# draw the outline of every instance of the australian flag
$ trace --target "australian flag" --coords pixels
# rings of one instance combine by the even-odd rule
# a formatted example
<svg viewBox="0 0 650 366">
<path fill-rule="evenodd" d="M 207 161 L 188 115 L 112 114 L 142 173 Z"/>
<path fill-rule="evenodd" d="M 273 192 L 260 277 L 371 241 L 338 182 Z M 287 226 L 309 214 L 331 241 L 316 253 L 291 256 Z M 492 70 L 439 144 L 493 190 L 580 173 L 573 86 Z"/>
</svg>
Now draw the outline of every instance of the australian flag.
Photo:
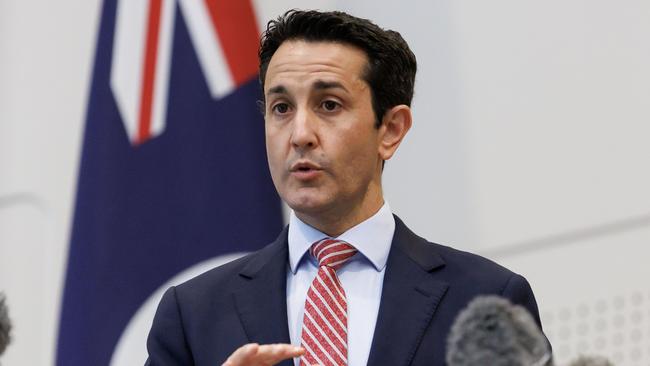
<svg viewBox="0 0 650 366">
<path fill-rule="evenodd" d="M 263 119 L 255 104 L 261 94 L 257 81 L 257 49 L 259 42 L 259 28 L 251 0 L 104 0 L 87 115 L 59 333 L 56 364 L 61 366 L 143 364 L 146 357 L 145 340 L 160 294 L 168 286 L 242 253 L 257 249 L 274 238 L 282 227 L 281 203 L 272 185 L 266 162 Z"/>
</svg>

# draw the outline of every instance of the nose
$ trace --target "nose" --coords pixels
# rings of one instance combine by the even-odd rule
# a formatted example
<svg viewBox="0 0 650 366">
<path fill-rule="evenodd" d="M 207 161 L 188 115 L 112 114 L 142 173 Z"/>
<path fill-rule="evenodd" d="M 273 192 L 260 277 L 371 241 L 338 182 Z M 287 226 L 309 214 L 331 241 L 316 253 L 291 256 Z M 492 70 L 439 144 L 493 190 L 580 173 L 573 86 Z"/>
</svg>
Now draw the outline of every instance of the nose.
<svg viewBox="0 0 650 366">
<path fill-rule="evenodd" d="M 313 149 L 318 143 L 317 122 L 313 115 L 309 111 L 308 109 L 303 109 L 296 112 L 293 123 L 293 128 L 291 136 L 291 143 L 293 147 L 299 150 L 304 150 Z"/>
</svg>

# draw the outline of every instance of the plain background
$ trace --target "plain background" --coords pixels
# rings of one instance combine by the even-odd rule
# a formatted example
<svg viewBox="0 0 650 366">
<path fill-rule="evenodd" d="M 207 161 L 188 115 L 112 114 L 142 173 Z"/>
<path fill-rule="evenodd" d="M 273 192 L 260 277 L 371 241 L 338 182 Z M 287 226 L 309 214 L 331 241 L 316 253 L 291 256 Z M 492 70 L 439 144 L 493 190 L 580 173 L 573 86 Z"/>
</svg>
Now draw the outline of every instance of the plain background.
<svg viewBox="0 0 650 366">
<path fill-rule="evenodd" d="M 414 105 L 414 126 L 395 158 L 387 164 L 384 187 L 391 207 L 413 230 L 430 240 L 485 255 L 528 277 L 536 293 L 546 331 L 554 345 L 560 364 L 580 353 L 603 354 L 623 365 L 650 365 L 650 266 L 650 142 L 650 1 L 563 0 L 533 1 L 510 0 L 294 1 L 255 0 L 260 25 L 291 7 L 345 10 L 402 33 L 418 57 L 419 67 Z M 101 4 L 99 0 L 30 1 L 0 0 L 0 290 L 6 293 L 15 325 L 14 341 L 1 361 L 8 365 L 52 365 L 83 128 Z"/>
</svg>

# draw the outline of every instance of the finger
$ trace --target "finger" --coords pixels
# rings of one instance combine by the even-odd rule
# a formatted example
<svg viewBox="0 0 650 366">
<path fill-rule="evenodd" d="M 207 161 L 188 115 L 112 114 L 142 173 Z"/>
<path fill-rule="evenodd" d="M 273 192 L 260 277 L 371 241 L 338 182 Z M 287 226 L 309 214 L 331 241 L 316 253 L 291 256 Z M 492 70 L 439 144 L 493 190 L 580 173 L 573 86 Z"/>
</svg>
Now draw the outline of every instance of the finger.
<svg viewBox="0 0 650 366">
<path fill-rule="evenodd" d="M 292 358 L 301 356 L 305 353 L 304 349 L 300 347 L 294 346 L 290 344 L 272 344 L 268 345 L 260 345 L 255 358 L 260 361 L 265 365 L 273 365 L 281 361 Z"/>
<path fill-rule="evenodd" d="M 252 360 L 257 353 L 260 347 L 257 343 L 251 343 L 243 346 L 237 349 L 221 366 L 234 366 L 247 365 L 252 363 Z"/>
</svg>

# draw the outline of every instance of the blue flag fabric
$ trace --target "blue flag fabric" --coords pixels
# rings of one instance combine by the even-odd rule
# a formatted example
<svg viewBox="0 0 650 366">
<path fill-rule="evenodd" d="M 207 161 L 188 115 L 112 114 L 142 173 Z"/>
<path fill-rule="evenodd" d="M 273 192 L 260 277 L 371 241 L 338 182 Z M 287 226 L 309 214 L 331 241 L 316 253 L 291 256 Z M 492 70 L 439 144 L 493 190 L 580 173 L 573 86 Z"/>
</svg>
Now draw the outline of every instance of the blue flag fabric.
<svg viewBox="0 0 650 366">
<path fill-rule="evenodd" d="M 205 259 L 228 253 L 254 250 L 271 241 L 282 228 L 281 204 L 270 178 L 265 156 L 263 119 L 255 105 L 260 93 L 255 77 L 220 99 L 212 97 L 190 36 L 186 22 L 180 11 L 175 11 L 165 130 L 161 134 L 141 144 L 132 144 L 128 137 L 114 96 L 109 85 L 116 19 L 117 0 L 106 0 L 103 6 L 87 115 L 59 333 L 56 364 L 62 366 L 108 365 L 115 346 L 125 326 L 138 308 L 153 291 L 179 272 Z"/>
</svg>

